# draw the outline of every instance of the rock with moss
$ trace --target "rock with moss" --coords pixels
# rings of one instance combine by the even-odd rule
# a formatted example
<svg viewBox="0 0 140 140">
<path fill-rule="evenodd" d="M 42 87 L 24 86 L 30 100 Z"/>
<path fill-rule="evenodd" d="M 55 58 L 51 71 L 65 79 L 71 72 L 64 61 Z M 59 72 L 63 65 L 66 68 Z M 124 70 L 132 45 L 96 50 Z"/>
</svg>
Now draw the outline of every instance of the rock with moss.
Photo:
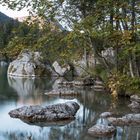
<svg viewBox="0 0 140 140">
<path fill-rule="evenodd" d="M 27 77 L 29 76 L 33 77 L 34 76 L 42 76 L 46 74 L 48 72 L 49 72 L 45 66 L 43 62 L 42 64 L 42 58 L 40 53 L 38 52 L 33 52 L 26 50 L 22 51 L 18 56 L 17 59 L 11 62 L 8 68 L 8 72 L 7 72 L 9 76 Z"/>
</svg>

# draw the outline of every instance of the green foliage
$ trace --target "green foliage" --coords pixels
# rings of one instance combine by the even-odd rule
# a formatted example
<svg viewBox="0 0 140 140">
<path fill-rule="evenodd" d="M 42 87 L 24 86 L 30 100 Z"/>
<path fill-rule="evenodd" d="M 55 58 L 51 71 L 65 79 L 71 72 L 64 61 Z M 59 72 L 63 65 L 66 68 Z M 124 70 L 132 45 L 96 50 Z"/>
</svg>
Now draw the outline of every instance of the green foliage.
<svg viewBox="0 0 140 140">
<path fill-rule="evenodd" d="M 121 73 L 115 72 L 113 73 L 111 74 L 113 75 L 110 75 L 109 79 L 107 84 L 110 89 L 111 93 L 115 93 L 114 92 L 118 94 L 122 94 L 121 92 L 123 91 L 124 92 L 128 95 L 135 94 L 139 94 L 140 92 L 140 79 L 138 78 L 132 78 L 126 75 L 122 75 Z"/>
<path fill-rule="evenodd" d="M 41 28 L 38 22 L 29 25 L 25 23 L 20 24 L 17 28 L 12 28 L 8 31 L 3 27 L 5 30 L 0 33 L 1 38 L 0 43 L 7 46 L 3 51 L 5 55 L 5 53 L 11 58 L 17 56 L 20 51 L 26 48 L 36 51 L 41 51 L 46 59 L 48 59 L 51 63 L 55 60 L 58 60 L 62 62 L 67 62 L 80 59 L 83 56 L 85 48 L 89 54 L 93 54 L 98 60 L 100 62 L 100 66 L 97 65 L 94 69 L 87 69 L 87 72 L 93 75 L 99 74 L 103 79 L 107 79 L 109 73 L 110 75 L 109 82 L 109 86 L 112 90 L 119 93 L 120 89 L 127 90 L 131 89 L 135 90 L 139 89 L 139 81 L 136 77 L 140 77 L 140 35 L 139 28 L 140 30 L 139 9 L 140 0 L 123 0 L 119 0 L 115 1 L 111 0 L 85 0 L 87 1 L 79 0 L 57 0 L 53 1 L 45 0 L 38 1 L 34 0 L 30 1 L 24 0 L 18 0 L 10 1 L 0 0 L 1 4 L 6 4 L 13 9 L 18 8 L 19 10 L 27 6 L 31 12 L 37 14 L 42 17 L 47 21 Z M 114 63 L 110 64 L 106 58 L 102 56 L 102 50 L 106 50 L 108 48 L 113 48 L 115 56 L 114 57 Z M 63 31 L 58 28 L 53 23 L 57 22 L 56 21 L 68 27 L 71 31 Z M 5 35 L 4 33 L 8 33 L 10 36 Z M 4 39 L 7 37 L 6 41 Z"/>
</svg>

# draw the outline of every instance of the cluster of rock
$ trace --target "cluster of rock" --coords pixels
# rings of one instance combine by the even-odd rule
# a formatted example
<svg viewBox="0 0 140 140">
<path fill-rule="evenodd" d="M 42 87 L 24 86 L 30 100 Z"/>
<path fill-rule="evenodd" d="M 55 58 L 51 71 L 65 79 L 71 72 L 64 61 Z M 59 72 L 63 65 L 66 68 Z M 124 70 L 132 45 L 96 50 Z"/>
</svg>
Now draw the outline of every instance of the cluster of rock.
<svg viewBox="0 0 140 140">
<path fill-rule="evenodd" d="M 63 77 L 71 71 L 71 67 L 68 65 L 61 65 L 56 61 L 51 65 L 53 66 L 46 66 L 42 61 L 42 57 L 40 53 L 38 52 L 32 52 L 28 50 L 24 50 L 18 55 L 17 59 L 11 62 L 8 68 L 8 72 L 7 72 L 9 76 L 27 77 L 42 76 L 46 75 L 51 73 L 53 76 L 58 76 Z M 76 80 L 72 81 L 68 81 L 64 80 L 59 83 L 60 84 L 66 86 L 93 86 L 94 89 L 98 91 L 99 90 L 104 90 L 103 82 L 100 80 L 95 80 L 94 78 L 90 77 L 86 77 Z"/>
<path fill-rule="evenodd" d="M 64 80 L 60 80 L 58 83 L 59 85 L 68 86 L 90 86 L 96 89 L 104 89 L 104 85 L 102 81 L 100 80 L 96 80 L 95 78 L 88 76 L 87 77 L 76 79 L 78 80 L 68 81 Z"/>
<path fill-rule="evenodd" d="M 94 78 L 90 77 L 86 77 L 84 78 L 79 79 L 77 80 L 69 81 L 63 80 L 65 81 L 60 81 L 58 84 L 65 86 L 90 86 L 94 85 Z"/>
<path fill-rule="evenodd" d="M 9 64 L 8 71 L 8 75 L 13 76 L 23 77 L 32 76 L 30 77 L 39 76 L 46 75 L 47 71 L 46 67 L 42 61 L 41 61 L 42 59 L 41 54 L 38 52 L 33 52 L 26 50 L 22 51 L 18 56 L 17 59 L 13 61 Z"/>
<path fill-rule="evenodd" d="M 132 111 L 136 112 L 140 112 L 140 97 L 137 95 L 132 95 L 130 98 L 131 102 L 132 103 L 128 105 Z"/>
<path fill-rule="evenodd" d="M 82 78 L 77 80 L 69 81 L 68 81 L 61 77 L 61 78 L 56 79 L 52 87 L 52 90 L 51 91 L 47 91 L 45 94 L 45 95 L 52 96 L 68 97 L 69 96 L 73 97 L 78 96 L 82 93 L 83 89 L 83 88 L 88 87 L 93 88 L 93 90 L 100 91 L 104 91 L 104 89 L 103 82 L 98 80 L 98 81 L 91 77 Z"/>
<path fill-rule="evenodd" d="M 28 50 L 24 50 L 18 55 L 17 59 L 16 59 L 9 64 L 8 71 L 8 75 L 13 76 L 24 77 L 28 77 L 43 76 L 49 74 L 50 76 L 50 72 L 53 76 L 65 76 L 70 70 L 70 66 L 68 65 L 61 66 L 57 61 L 54 62 L 51 67 L 44 64 L 42 60 L 43 59 L 40 52 L 33 52 Z"/>
<path fill-rule="evenodd" d="M 13 118 L 18 118 L 26 122 L 53 122 L 74 119 L 75 115 L 79 108 L 79 106 L 76 102 L 70 101 L 70 102 L 55 104 L 56 105 L 51 105 L 44 107 L 38 106 L 40 105 L 32 106 L 24 106 L 20 108 L 16 109 L 13 110 L 9 112 L 9 115 Z"/>
<path fill-rule="evenodd" d="M 136 125 L 140 125 L 140 114 L 127 114 L 121 117 L 112 117 L 115 115 L 110 112 L 105 112 L 101 114 L 100 117 L 95 125 L 89 129 L 88 128 L 88 132 L 90 135 L 102 137 L 100 136 L 113 136 L 115 134 L 116 130 L 116 126 L 127 126 Z"/>
</svg>

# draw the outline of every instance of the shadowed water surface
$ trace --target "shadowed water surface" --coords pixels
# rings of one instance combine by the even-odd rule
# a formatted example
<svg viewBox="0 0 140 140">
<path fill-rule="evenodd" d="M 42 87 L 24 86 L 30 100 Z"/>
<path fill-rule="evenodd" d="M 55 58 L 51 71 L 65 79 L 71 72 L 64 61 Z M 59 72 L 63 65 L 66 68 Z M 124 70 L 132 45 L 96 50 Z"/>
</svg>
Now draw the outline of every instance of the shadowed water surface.
<svg viewBox="0 0 140 140">
<path fill-rule="evenodd" d="M 43 78 L 15 78 L 7 77 L 7 72 L 6 74 L 7 68 L 2 66 L 0 69 L 0 116 L 0 140 L 140 140 L 140 126 L 134 127 L 117 127 L 117 132 L 114 137 L 110 138 L 98 138 L 92 137 L 87 134 L 87 130 L 93 125 L 95 124 L 99 117 L 100 113 L 107 111 L 112 111 L 120 115 L 124 115 L 126 113 L 130 113 L 130 109 L 126 106 L 129 104 L 129 100 L 126 98 L 119 99 L 114 97 L 109 96 L 107 93 L 97 93 L 92 90 L 94 89 L 84 89 L 80 88 L 74 89 L 81 93 L 80 95 L 72 98 L 66 97 L 49 97 L 44 94 L 47 91 L 51 90 L 54 86 L 55 81 L 47 77 Z M 65 124 L 63 123 L 59 125 L 55 124 L 44 124 L 38 125 L 32 124 L 28 124 L 18 119 L 14 119 L 9 117 L 8 112 L 11 110 L 24 105 L 40 105 L 44 106 L 49 104 L 62 103 L 69 100 L 74 100 L 80 105 L 80 109 L 78 111 L 76 115 L 76 119 Z"/>
</svg>

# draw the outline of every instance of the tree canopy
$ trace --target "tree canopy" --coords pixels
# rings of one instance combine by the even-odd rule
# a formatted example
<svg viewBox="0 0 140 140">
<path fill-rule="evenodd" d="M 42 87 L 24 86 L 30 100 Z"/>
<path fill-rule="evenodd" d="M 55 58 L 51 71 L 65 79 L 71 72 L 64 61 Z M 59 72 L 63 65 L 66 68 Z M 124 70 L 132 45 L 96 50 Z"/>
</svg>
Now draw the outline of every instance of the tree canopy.
<svg viewBox="0 0 140 140">
<path fill-rule="evenodd" d="M 85 48 L 88 53 L 93 54 L 112 77 L 114 77 L 110 79 L 115 79 L 114 75 L 118 76 L 122 75 L 123 79 L 128 79 L 124 76 L 135 78 L 140 77 L 140 12 L 140 0 L 75 0 L 29 0 L 31 1 L 23 0 L 0 0 L 1 4 L 8 5 L 12 9 L 16 8 L 19 10 L 26 7 L 30 11 L 31 15 L 37 15 L 43 18 L 46 22 L 45 26 L 41 29 L 36 26 L 30 26 L 26 34 L 26 27 L 24 30 L 21 26 L 16 33 L 15 37 L 9 42 L 8 47 L 9 45 L 12 49 L 11 45 L 13 42 L 13 47 L 16 48 L 17 41 L 22 42 L 23 48 L 32 46 L 31 48 L 39 50 L 40 48 L 46 54 L 53 60 L 57 57 L 65 58 L 65 60 L 72 58 L 70 57 L 79 56 L 76 54 L 83 54 Z M 115 63 L 111 64 L 103 57 L 101 52 L 109 48 L 113 48 L 115 55 Z M 58 29 L 52 30 L 52 26 L 50 26 L 50 23 L 59 23 L 66 29 L 62 31 Z M 22 49 L 21 45 L 19 48 Z"/>
</svg>

